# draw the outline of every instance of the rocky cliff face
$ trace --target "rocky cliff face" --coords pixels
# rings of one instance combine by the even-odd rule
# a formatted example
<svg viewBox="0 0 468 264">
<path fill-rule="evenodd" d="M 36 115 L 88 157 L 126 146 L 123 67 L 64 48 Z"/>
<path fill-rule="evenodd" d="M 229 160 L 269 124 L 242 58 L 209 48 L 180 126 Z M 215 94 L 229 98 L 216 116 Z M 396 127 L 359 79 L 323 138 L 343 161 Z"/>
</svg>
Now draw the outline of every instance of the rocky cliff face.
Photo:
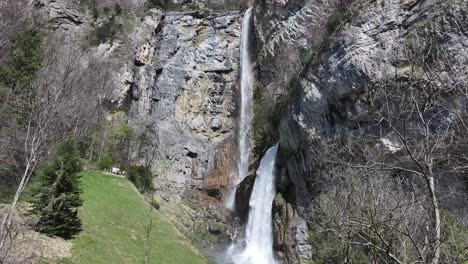
<svg viewBox="0 0 468 264">
<path fill-rule="evenodd" d="M 206 220 L 205 210 L 216 217 L 215 222 L 225 222 L 222 206 L 213 199 L 212 208 L 208 205 L 211 198 L 204 196 L 204 191 L 215 198 L 221 199 L 223 188 L 227 187 L 234 157 L 234 120 L 236 104 L 240 34 L 240 16 L 238 12 L 224 13 L 208 13 L 197 11 L 164 13 L 155 11 L 149 16 L 145 17 L 144 26 L 136 35 L 141 41 L 137 43 L 134 61 L 128 65 L 125 79 L 129 120 L 136 127 L 146 127 L 151 132 L 153 140 L 157 147 L 153 168 L 157 177 L 157 191 L 164 203 L 172 204 L 168 209 L 188 230 L 193 224 L 193 217 Z M 183 217 L 174 204 L 181 203 L 183 199 L 187 200 L 201 208 L 190 210 L 191 216 Z"/>
<path fill-rule="evenodd" d="M 381 80 L 398 72 L 404 72 L 406 66 L 410 64 L 403 52 L 411 36 L 430 24 L 437 41 L 433 44 L 439 49 L 448 50 L 453 59 L 453 71 L 449 74 L 440 71 L 444 80 L 452 83 L 459 82 L 466 78 L 467 47 L 468 41 L 466 32 L 467 20 L 467 3 L 462 1 L 418 1 L 414 0 L 354 1 L 361 7 L 349 18 L 341 18 L 350 20 L 327 36 L 327 29 L 338 16 L 343 16 L 334 6 L 334 1 L 279 1 L 256 3 L 256 32 L 259 45 L 257 65 L 260 86 L 272 97 L 281 97 L 286 87 L 292 87 L 297 95 L 291 99 L 289 112 L 283 118 L 280 129 L 279 176 L 280 189 L 283 193 L 287 203 L 293 204 L 293 210 L 304 220 L 307 215 L 307 210 L 312 204 L 314 192 L 312 185 L 314 174 L 314 141 L 332 134 L 339 128 L 347 129 L 349 114 L 356 110 L 355 104 L 368 83 Z M 301 235 L 308 228 L 304 225 L 276 225 L 281 227 L 276 230 L 277 241 L 285 241 L 282 234 L 288 234 L 293 244 L 283 243 L 287 247 L 278 250 L 294 263 L 298 262 L 300 258 L 307 258 L 306 236 Z M 275 205 L 278 222 L 289 223 L 288 216 L 282 216 L 288 207 Z"/>
<path fill-rule="evenodd" d="M 202 188 L 203 179 L 213 169 L 215 153 L 218 147 L 229 142 L 233 137 L 233 115 L 236 109 L 235 95 L 238 72 L 239 28 L 239 16 L 236 12 L 219 15 L 194 12 L 155 14 L 151 17 L 145 18 L 153 31 L 139 47 L 127 81 L 131 99 L 129 115 L 133 123 L 142 122 L 151 127 L 158 142 L 158 150 L 157 160 L 169 163 L 167 167 L 156 165 L 155 170 L 158 175 L 181 194 L 193 187 Z"/>
</svg>

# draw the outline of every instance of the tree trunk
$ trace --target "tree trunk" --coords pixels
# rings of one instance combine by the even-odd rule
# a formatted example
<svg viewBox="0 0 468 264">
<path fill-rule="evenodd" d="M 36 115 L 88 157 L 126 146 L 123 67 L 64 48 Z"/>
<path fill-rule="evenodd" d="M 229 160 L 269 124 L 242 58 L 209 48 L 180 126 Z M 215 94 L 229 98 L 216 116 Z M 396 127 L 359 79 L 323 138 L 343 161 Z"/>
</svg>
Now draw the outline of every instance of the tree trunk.
<svg viewBox="0 0 468 264">
<path fill-rule="evenodd" d="M 2 250 L 6 243 L 9 234 L 11 230 L 10 230 L 13 218 L 15 214 L 17 205 L 20 197 L 29 180 L 32 171 L 34 167 L 34 160 L 30 160 L 27 164 L 19 185 L 18 186 L 12 203 L 10 208 L 4 217 L 1 224 L 0 229 L 0 251 Z"/>
<path fill-rule="evenodd" d="M 92 140 L 89 152 L 88 159 L 89 162 L 92 162 L 94 148 L 95 134 L 95 132 L 92 137 Z"/>
<path fill-rule="evenodd" d="M 440 228 L 441 224 L 439 207 L 438 205 L 438 201 L 435 192 L 435 188 L 434 177 L 433 176 L 429 177 L 428 177 L 430 193 L 433 212 L 434 230 L 434 240 L 433 244 L 434 250 L 434 255 L 431 260 L 431 264 L 438 264 L 440 256 L 440 245 L 441 247 L 440 240 L 441 233 Z"/>
<path fill-rule="evenodd" d="M 102 154 L 106 139 L 106 135 L 107 135 L 106 131 L 104 128 L 104 133 L 100 148 L 98 160 L 99 161 L 101 160 Z"/>
</svg>

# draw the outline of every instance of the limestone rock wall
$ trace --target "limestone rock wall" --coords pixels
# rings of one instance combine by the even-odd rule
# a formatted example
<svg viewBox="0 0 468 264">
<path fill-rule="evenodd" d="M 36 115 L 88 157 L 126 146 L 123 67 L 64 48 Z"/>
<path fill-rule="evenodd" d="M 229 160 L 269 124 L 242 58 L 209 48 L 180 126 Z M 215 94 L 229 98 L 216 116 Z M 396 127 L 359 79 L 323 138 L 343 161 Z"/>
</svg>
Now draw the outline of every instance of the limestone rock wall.
<svg viewBox="0 0 468 264">
<path fill-rule="evenodd" d="M 274 99 L 281 97 L 290 86 L 298 93 L 291 100 L 288 111 L 283 117 L 280 128 L 280 148 L 278 156 L 278 189 L 283 193 L 286 203 L 292 205 L 292 209 L 301 219 L 306 220 L 308 210 L 313 204 L 314 189 L 312 184 L 314 176 L 314 140 L 331 135 L 339 128 L 346 129 L 349 114 L 355 112 L 359 93 L 363 91 L 368 83 L 386 78 L 397 72 L 404 71 L 404 66 L 410 64 L 401 49 L 412 35 L 430 22 L 433 26 L 433 32 L 437 48 L 448 51 L 453 62 L 450 74 L 440 73 L 447 82 L 466 82 L 468 38 L 466 32 L 467 22 L 466 15 L 467 1 L 406 0 L 356 1 L 361 3 L 361 9 L 330 36 L 326 36 L 326 28 L 336 15 L 335 1 L 257 1 L 256 6 L 255 19 L 258 55 L 257 66 L 259 87 Z M 299 245 L 305 245 L 307 226 L 298 223 L 292 228 L 285 223 L 290 223 L 284 213 L 288 205 L 279 206 L 274 206 L 276 234 L 275 238 L 276 244 L 286 246 L 279 250 L 288 263 L 297 263 L 302 258 L 306 258 L 311 249 Z M 290 239 L 285 239 L 281 234 L 288 234 Z"/>
<path fill-rule="evenodd" d="M 194 12 L 156 13 L 146 19 L 153 30 L 148 39 L 137 48 L 134 64 L 130 68 L 131 78 L 128 82 L 128 88 L 131 93 L 129 116 L 134 124 L 142 123 L 150 127 L 154 134 L 158 145 L 158 152 L 154 169 L 160 182 L 164 181 L 171 190 L 181 195 L 190 188 L 203 188 L 203 179 L 213 170 L 215 155 L 217 148 L 232 141 L 234 136 L 234 114 L 236 110 L 236 98 L 238 71 L 240 17 L 239 13 L 212 14 L 193 11 Z M 169 166 L 163 166 L 159 163 L 165 163 Z"/>
</svg>

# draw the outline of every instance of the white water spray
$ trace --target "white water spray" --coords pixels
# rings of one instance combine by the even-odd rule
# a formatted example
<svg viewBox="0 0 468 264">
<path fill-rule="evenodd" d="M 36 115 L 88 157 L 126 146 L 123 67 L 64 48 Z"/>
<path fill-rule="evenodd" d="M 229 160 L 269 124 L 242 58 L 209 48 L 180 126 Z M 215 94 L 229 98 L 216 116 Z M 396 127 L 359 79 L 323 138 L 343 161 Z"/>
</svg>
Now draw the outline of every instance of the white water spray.
<svg viewBox="0 0 468 264">
<path fill-rule="evenodd" d="M 245 13 L 243 18 L 240 53 L 241 77 L 241 102 L 239 122 L 238 126 L 239 128 L 237 162 L 237 174 L 231 178 L 231 188 L 225 201 L 226 207 L 234 211 L 235 207 L 235 194 L 237 185 L 248 175 L 249 160 L 249 156 L 251 149 L 251 142 L 249 134 L 251 130 L 253 113 L 252 106 L 253 91 L 252 84 L 252 72 L 249 47 L 250 31 L 250 24 L 252 8 L 249 8 Z"/>
<path fill-rule="evenodd" d="M 278 148 L 278 144 L 268 150 L 260 163 L 249 203 L 250 209 L 246 230 L 245 239 L 244 243 L 240 242 L 232 245 L 228 250 L 232 263 L 239 264 L 276 264 L 273 251 L 272 216 L 272 204 L 276 192 L 275 185 L 275 161 Z"/>
</svg>

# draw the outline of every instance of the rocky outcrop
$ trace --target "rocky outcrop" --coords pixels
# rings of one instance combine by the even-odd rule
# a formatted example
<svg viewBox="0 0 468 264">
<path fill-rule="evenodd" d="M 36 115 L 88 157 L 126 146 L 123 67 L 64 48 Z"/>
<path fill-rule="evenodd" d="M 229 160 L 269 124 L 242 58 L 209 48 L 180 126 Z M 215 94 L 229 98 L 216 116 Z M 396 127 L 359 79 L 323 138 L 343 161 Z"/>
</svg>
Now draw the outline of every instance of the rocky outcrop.
<svg viewBox="0 0 468 264">
<path fill-rule="evenodd" d="M 242 223 L 247 223 L 250 207 L 250 203 L 249 205 L 250 197 L 252 192 L 256 177 L 256 173 L 252 170 L 241 183 L 237 186 L 235 200 L 236 208 L 236 212 L 238 215 Z"/>
<path fill-rule="evenodd" d="M 54 30 L 58 29 L 65 30 L 75 30 L 81 25 L 85 23 L 87 19 L 86 15 L 81 12 L 77 9 L 75 4 L 70 1 L 66 0 L 35 0 L 31 2 L 35 9 L 43 11 L 41 19 Z"/>
<path fill-rule="evenodd" d="M 50 10 L 49 13 L 49 17 L 54 27 L 63 27 L 65 30 L 71 27 L 78 26 L 84 22 L 83 15 L 77 11 L 65 1 L 51 0 L 49 6 Z"/>
<path fill-rule="evenodd" d="M 315 175 L 314 167 L 316 156 L 313 142 L 333 134 L 339 129 L 349 129 L 348 116 L 356 111 L 356 103 L 368 83 L 382 80 L 398 72 L 405 72 L 405 66 L 412 64 L 402 52 L 413 36 L 429 24 L 438 49 L 448 51 L 453 59 L 450 76 L 443 72 L 439 73 L 445 80 L 453 83 L 466 82 L 467 40 L 466 27 L 468 22 L 466 13 L 467 7 L 466 1 L 439 1 L 433 0 L 419 1 L 415 0 L 353 1 L 360 6 L 358 12 L 349 18 L 349 22 L 333 30 L 330 35 L 324 30 L 337 15 L 331 1 L 312 1 L 287 1 L 257 2 L 255 20 L 259 55 L 257 65 L 260 87 L 273 98 L 284 93 L 284 87 L 292 87 L 296 95 L 290 99 L 290 109 L 283 117 L 280 128 L 280 150 L 278 154 L 278 188 L 300 218 L 306 219 L 308 210 L 312 205 L 314 193 L 313 182 Z M 280 233 L 275 233 L 275 243 L 283 245 L 294 251 L 287 250 L 283 251 L 289 264 L 299 262 L 301 257 L 306 257 L 308 251 L 298 246 L 305 243 L 306 235 L 300 240 L 295 240 L 296 234 L 285 232 L 289 239 L 282 238 Z M 287 216 L 283 214 L 287 207 L 275 206 L 274 213 L 282 220 L 274 220 L 278 223 L 288 223 Z M 296 224 L 296 228 L 306 230 L 306 226 Z"/>
<path fill-rule="evenodd" d="M 230 182 L 230 175 L 232 175 L 235 158 L 235 151 L 236 149 L 234 144 L 230 143 L 224 145 L 217 150 L 214 159 L 214 167 L 212 171 L 208 176 L 203 179 L 203 188 L 206 193 L 210 196 L 214 197 L 220 200 L 223 198 L 223 194 L 229 186 Z"/>
<path fill-rule="evenodd" d="M 254 19 L 257 51 L 257 80 L 263 89 L 270 98 L 274 99 L 280 95 L 286 94 L 291 80 L 300 74 L 304 66 L 304 61 L 310 52 L 320 46 L 324 37 L 325 31 L 325 27 L 328 17 L 336 7 L 333 1 L 311 0 L 276 1 L 258 2 L 255 6 L 255 15 Z"/>
<path fill-rule="evenodd" d="M 411 35 L 419 30 L 424 25 L 431 23 L 437 29 L 439 21 L 446 27 L 450 27 L 450 19 L 455 19 L 455 7 L 441 8 L 439 1 L 385 1 L 385 5 L 377 4 L 369 5 L 337 34 L 325 51 L 317 56 L 314 61 L 304 72 L 296 87 L 300 93 L 291 112 L 283 121 L 280 131 L 280 142 L 286 161 L 283 165 L 287 170 L 291 182 L 296 186 L 307 186 L 307 175 L 313 172 L 303 164 L 313 164 L 313 160 L 304 143 L 332 134 L 341 127 L 346 126 L 347 116 L 355 110 L 354 106 L 359 94 L 369 82 L 378 81 L 390 76 L 396 72 L 404 70 L 405 66 L 410 64 L 401 53 Z M 450 49 L 457 62 L 459 69 L 466 68 L 461 65 L 467 60 L 467 54 L 463 51 L 468 43 L 463 33 L 455 28 L 453 33 L 449 33 L 438 45 L 445 49 Z M 307 201 L 303 199 L 310 190 L 298 188 L 296 201 L 298 205 L 307 206 Z M 452 76 L 450 81 L 456 82 L 461 79 L 463 70 Z M 438 17 L 444 17 L 447 21 L 442 22 Z"/>
<path fill-rule="evenodd" d="M 311 248 L 307 242 L 307 230 L 306 221 L 299 217 L 293 206 L 284 199 L 281 193 L 278 193 L 273 202 L 273 224 L 274 244 L 274 248 L 278 258 L 285 263 L 297 263 L 303 260 L 310 259 Z M 298 254 L 301 252 L 305 254 Z"/>
<path fill-rule="evenodd" d="M 127 81 L 132 100 L 129 113 L 132 122 L 146 124 L 154 134 L 159 150 L 155 164 L 164 163 L 168 166 L 155 165 L 154 170 L 160 176 L 159 181 L 165 181 L 173 194 L 175 190 L 181 197 L 186 190 L 193 188 L 203 189 L 203 180 L 215 167 L 215 154 L 218 148 L 229 142 L 233 136 L 233 114 L 236 108 L 235 99 L 238 63 L 239 41 L 239 15 L 235 13 L 228 13 L 221 15 L 195 12 L 189 12 L 161 14 L 157 12 L 145 19 L 152 28 L 152 34 L 136 48 L 135 64 L 131 67 L 132 79 Z"/>
</svg>

